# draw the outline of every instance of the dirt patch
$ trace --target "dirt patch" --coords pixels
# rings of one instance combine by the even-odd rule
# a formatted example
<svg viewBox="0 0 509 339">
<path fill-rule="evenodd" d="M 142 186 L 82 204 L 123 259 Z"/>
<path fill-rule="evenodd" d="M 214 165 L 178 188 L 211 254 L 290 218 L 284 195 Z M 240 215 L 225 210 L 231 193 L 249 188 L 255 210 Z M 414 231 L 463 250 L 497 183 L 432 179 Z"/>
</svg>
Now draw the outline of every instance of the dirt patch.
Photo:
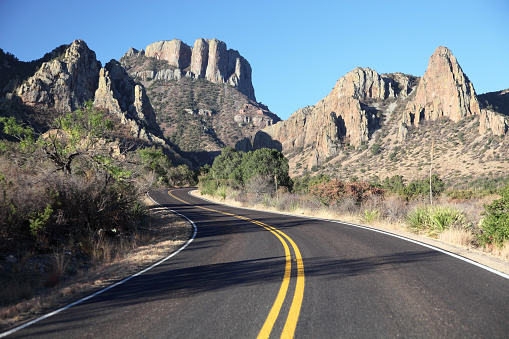
<svg viewBox="0 0 509 339">
<path fill-rule="evenodd" d="M 183 245 L 190 237 L 192 233 L 192 225 L 181 217 L 158 205 L 146 196 L 144 202 L 149 210 L 147 222 L 141 228 L 134 247 L 113 261 L 96 266 L 71 276 L 66 276 L 55 286 L 51 288 L 41 288 L 33 297 L 15 304 L 0 308 L 0 333 L 8 330 L 80 299 L 140 271 L 157 261 L 169 255 Z"/>
</svg>

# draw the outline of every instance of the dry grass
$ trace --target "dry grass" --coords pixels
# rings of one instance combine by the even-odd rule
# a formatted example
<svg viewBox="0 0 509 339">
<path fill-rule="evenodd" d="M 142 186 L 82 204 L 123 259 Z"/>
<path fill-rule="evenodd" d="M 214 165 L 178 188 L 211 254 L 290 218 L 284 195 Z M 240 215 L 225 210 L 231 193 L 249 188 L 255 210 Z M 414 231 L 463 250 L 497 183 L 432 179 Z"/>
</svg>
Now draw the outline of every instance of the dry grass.
<svg viewBox="0 0 509 339">
<path fill-rule="evenodd" d="M 438 237 L 439 240 L 453 245 L 467 248 L 471 247 L 474 240 L 473 234 L 469 231 L 464 229 L 452 227 L 440 233 Z"/>
<path fill-rule="evenodd" d="M 323 206 L 316 208 L 307 208 L 304 206 L 299 206 L 291 211 L 287 211 L 283 212 L 291 215 L 312 217 L 322 219 L 336 220 L 348 223 L 361 224 L 363 223 L 362 217 L 355 213 L 342 213 L 337 210 Z M 261 203 L 254 204 L 250 204 L 246 202 L 240 202 L 227 196 L 227 197 L 223 199 L 208 195 L 202 195 L 203 198 L 219 203 L 236 207 L 251 208 L 271 212 L 277 212 L 281 213 L 282 211 L 276 207 L 272 206 L 268 206 Z M 388 229 L 393 230 L 406 231 L 407 229 L 406 225 L 401 222 L 391 222 L 381 219 L 369 223 L 365 223 L 377 228 Z M 201 194 L 197 191 L 193 191 L 192 194 L 199 195 Z"/>
<path fill-rule="evenodd" d="M 15 304 L 0 308 L 0 333 L 31 319 L 44 312 L 61 307 L 73 301 L 83 297 L 137 272 L 169 254 L 179 248 L 191 235 L 192 228 L 190 224 L 167 210 L 154 204 L 150 199 L 145 198 L 145 202 L 150 211 L 150 219 L 143 231 L 136 235 L 135 246 L 123 248 L 124 252 L 115 249 L 116 254 L 110 262 L 103 263 L 78 273 L 72 277 L 63 277 L 70 256 L 65 253 L 55 254 L 52 269 L 46 280 L 46 286 L 51 288 L 42 289 L 33 297 Z M 10 286 L 3 286 L 0 295 L 3 300 L 9 295 L 30 295 L 31 285 L 21 283 Z M 105 250 L 113 252 L 111 248 Z"/>
</svg>

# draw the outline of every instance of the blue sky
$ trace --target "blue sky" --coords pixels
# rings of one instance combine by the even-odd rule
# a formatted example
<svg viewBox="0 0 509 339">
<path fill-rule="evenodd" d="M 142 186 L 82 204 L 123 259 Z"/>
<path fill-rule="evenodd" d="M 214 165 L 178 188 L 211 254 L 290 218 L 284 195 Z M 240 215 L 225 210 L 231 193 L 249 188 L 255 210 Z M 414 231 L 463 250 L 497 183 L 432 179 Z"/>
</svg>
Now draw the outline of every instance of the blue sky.
<svg viewBox="0 0 509 339">
<path fill-rule="evenodd" d="M 177 38 L 192 46 L 197 38 L 216 38 L 225 42 L 229 48 L 238 50 L 251 64 L 256 98 L 285 120 L 297 109 L 316 103 L 328 94 L 338 79 L 356 67 L 369 67 L 380 73 L 401 72 L 422 77 L 427 67 L 429 58 L 438 46 L 446 46 L 454 53 L 464 71 L 473 83 L 478 94 L 509 88 L 509 0 L 377 1 L 275 1 L 180 1 L 112 1 L 0 0 L 0 48 L 24 61 L 37 59 L 61 44 L 69 44 L 75 39 L 83 39 L 96 54 L 103 65 L 111 59 L 119 59 L 131 47 L 143 49 L 152 42 Z"/>
</svg>

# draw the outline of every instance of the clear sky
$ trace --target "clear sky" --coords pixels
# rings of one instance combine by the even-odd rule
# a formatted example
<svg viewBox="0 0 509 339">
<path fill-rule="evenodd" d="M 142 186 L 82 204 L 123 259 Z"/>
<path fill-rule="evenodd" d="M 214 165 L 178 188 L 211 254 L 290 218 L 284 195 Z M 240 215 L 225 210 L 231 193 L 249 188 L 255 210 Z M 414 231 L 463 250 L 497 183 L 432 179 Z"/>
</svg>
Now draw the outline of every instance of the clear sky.
<svg viewBox="0 0 509 339">
<path fill-rule="evenodd" d="M 189 0 L 149 1 L 114 1 L 0 0 L 0 48 L 24 61 L 36 60 L 59 45 L 71 43 L 74 39 L 83 39 L 96 54 L 103 65 L 111 59 L 120 59 L 130 47 L 143 49 L 152 42 L 177 38 L 191 46 L 197 38 L 216 38 L 225 42 L 229 48 L 238 50 L 251 64 L 256 98 L 285 120 L 299 108 L 315 104 L 329 93 L 337 80 L 356 67 L 369 67 L 380 73 L 402 72 L 422 77 L 427 67 L 429 58 L 439 45 L 450 48 L 479 94 L 509 88 L 509 0 L 457 0 L 327 1 L 280 1 L 276 0 L 236 1 L 199 1 Z"/>
</svg>

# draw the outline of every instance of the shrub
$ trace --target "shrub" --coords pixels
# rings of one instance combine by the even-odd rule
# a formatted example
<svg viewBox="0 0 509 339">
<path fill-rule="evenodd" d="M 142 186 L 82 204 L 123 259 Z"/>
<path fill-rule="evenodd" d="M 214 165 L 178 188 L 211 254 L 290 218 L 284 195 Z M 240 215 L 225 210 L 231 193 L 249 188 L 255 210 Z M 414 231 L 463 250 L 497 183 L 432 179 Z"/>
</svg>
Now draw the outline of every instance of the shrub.
<svg viewBox="0 0 509 339">
<path fill-rule="evenodd" d="M 227 187 L 223 185 L 222 185 L 218 187 L 215 193 L 215 195 L 219 196 L 222 200 L 225 200 L 227 195 Z"/>
<path fill-rule="evenodd" d="M 373 155 L 378 155 L 376 154 L 380 153 L 381 146 L 379 142 L 377 142 L 373 144 L 371 151 Z"/>
<path fill-rule="evenodd" d="M 481 225 L 483 233 L 479 237 L 480 242 L 485 245 L 493 243 L 501 247 L 503 246 L 505 242 L 509 240 L 509 182 L 501 191 L 502 198 L 494 201 L 490 204 L 485 206 L 484 218 Z"/>
<path fill-rule="evenodd" d="M 335 179 L 315 185 L 310 188 L 310 193 L 321 201 L 325 205 L 335 204 L 346 198 L 351 198 L 357 203 L 361 203 L 366 197 L 374 195 L 383 195 L 385 191 L 366 182 L 354 182 L 344 183 Z"/>
<path fill-rule="evenodd" d="M 370 209 L 365 209 L 364 211 L 363 220 L 366 222 L 372 222 L 378 220 L 380 216 L 380 212 L 378 210 L 374 209 L 368 210 Z"/>
<path fill-rule="evenodd" d="M 209 174 L 206 175 L 201 177 L 200 176 L 199 183 L 199 187 L 198 185 L 201 194 L 204 195 L 214 195 L 217 189 L 218 185 L 216 180 Z"/>
<path fill-rule="evenodd" d="M 463 228 L 466 223 L 465 215 L 457 209 L 449 206 L 437 205 L 432 206 L 428 205 L 429 206 L 419 206 L 409 213 L 406 219 L 409 227 L 415 231 L 422 231 L 430 235 L 435 236 L 447 229 L 454 226 L 456 227 Z"/>
</svg>

